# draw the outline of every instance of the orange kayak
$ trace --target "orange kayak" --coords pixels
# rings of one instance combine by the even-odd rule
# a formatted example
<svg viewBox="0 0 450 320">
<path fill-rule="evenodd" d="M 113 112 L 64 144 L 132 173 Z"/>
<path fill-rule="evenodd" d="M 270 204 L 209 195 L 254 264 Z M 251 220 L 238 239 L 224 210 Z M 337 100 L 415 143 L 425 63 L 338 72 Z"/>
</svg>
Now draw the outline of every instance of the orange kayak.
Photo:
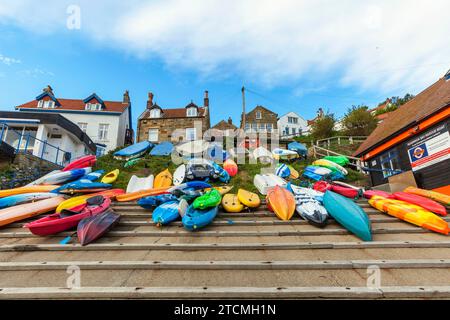
<svg viewBox="0 0 450 320">
<path fill-rule="evenodd" d="M 161 172 L 155 177 L 153 187 L 156 188 L 170 187 L 172 184 L 172 175 L 167 168 L 166 170 L 165 170 Z"/>
<path fill-rule="evenodd" d="M 168 188 L 170 187 L 163 187 L 161 188 L 156 188 L 129 193 L 124 194 L 116 196 L 116 201 L 120 202 L 124 202 L 137 200 L 148 196 L 158 195 L 160 194 L 167 193 Z"/>
<path fill-rule="evenodd" d="M 412 187 L 409 187 L 404 190 L 404 192 L 421 196 L 432 199 L 433 200 L 441 203 L 447 206 L 450 206 L 450 196 L 445 194 L 440 193 L 435 191 L 426 190 Z"/>
<path fill-rule="evenodd" d="M 59 187 L 58 185 L 34 185 L 32 186 L 27 186 L 11 189 L 4 190 L 0 190 L 0 198 L 15 195 L 28 193 L 49 192 Z"/>
<path fill-rule="evenodd" d="M 52 211 L 61 203 L 65 200 L 65 196 L 56 197 L 16 206 L 11 207 L 1 210 L 0 211 L 0 226 L 4 226 L 14 222 L 26 219 L 47 212 Z"/>
<path fill-rule="evenodd" d="M 390 199 L 378 196 L 374 196 L 369 200 L 369 204 L 375 208 L 383 212 L 420 227 L 442 234 L 448 235 L 450 230 L 447 222 L 438 216 L 431 212 L 426 210 L 422 207 L 398 200 Z"/>
<path fill-rule="evenodd" d="M 296 204 L 293 194 L 286 189 L 279 186 L 277 186 L 269 190 L 266 199 L 268 206 L 270 206 L 273 211 L 279 219 L 286 221 L 290 220 L 295 212 Z"/>
</svg>

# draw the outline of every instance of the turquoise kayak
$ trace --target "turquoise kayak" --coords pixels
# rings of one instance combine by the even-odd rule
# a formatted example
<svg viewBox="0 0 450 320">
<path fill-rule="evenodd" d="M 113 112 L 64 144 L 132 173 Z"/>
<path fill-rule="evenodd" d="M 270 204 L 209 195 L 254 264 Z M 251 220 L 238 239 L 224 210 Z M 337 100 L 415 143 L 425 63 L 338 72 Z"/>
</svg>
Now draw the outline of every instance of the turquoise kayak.
<svg viewBox="0 0 450 320">
<path fill-rule="evenodd" d="M 323 204 L 327 211 L 336 221 L 353 234 L 365 241 L 372 241 L 371 228 L 371 224 L 367 214 L 363 211 L 361 207 L 351 200 L 331 191 L 326 191 L 323 200 Z"/>
<path fill-rule="evenodd" d="M 216 216 L 218 212 L 218 206 L 206 210 L 202 210 L 196 209 L 191 205 L 190 205 L 182 219 L 183 226 L 190 231 L 194 231 L 199 229 L 208 225 L 213 221 Z"/>
<path fill-rule="evenodd" d="M 171 222 L 176 220 L 180 217 L 179 213 L 178 208 L 179 201 L 177 199 L 176 201 L 172 201 L 166 202 L 160 205 L 153 211 L 152 216 L 152 220 L 158 225 L 165 225 L 171 223 Z"/>
<path fill-rule="evenodd" d="M 6 197 L 0 199 L 0 209 L 1 209 L 18 205 L 31 202 L 42 200 L 59 196 L 59 194 L 53 193 L 25 193 L 27 194 L 22 194 L 14 195 Z"/>
</svg>

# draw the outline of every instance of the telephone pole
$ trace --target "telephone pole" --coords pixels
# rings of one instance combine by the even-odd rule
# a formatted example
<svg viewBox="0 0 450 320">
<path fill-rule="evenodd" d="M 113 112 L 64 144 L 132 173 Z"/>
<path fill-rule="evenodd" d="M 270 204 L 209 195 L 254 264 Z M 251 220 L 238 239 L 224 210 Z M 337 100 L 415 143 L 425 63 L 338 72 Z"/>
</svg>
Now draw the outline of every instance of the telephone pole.
<svg viewBox="0 0 450 320">
<path fill-rule="evenodd" d="M 242 90 L 242 128 L 245 132 L 246 119 L 245 104 L 245 88 L 243 85 Z"/>
</svg>

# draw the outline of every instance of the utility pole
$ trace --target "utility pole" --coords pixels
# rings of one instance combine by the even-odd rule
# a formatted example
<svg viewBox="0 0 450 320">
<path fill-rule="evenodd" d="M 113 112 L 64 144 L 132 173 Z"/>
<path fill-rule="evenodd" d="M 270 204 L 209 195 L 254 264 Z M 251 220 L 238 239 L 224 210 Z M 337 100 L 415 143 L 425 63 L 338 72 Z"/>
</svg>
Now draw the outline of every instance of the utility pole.
<svg viewBox="0 0 450 320">
<path fill-rule="evenodd" d="M 245 104 L 245 88 L 243 85 L 242 90 L 242 128 L 245 132 L 246 119 Z"/>
</svg>

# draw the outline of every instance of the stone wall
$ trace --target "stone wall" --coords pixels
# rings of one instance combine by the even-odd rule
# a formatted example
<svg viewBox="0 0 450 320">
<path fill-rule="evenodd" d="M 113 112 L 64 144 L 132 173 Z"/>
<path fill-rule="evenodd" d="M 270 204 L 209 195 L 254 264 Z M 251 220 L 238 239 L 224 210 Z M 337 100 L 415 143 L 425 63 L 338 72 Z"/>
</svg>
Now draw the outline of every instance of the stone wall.
<svg viewBox="0 0 450 320">
<path fill-rule="evenodd" d="M 187 118 L 170 118 L 148 119 L 143 119 L 139 120 L 138 127 L 137 141 L 139 142 L 148 140 L 149 129 L 159 129 L 158 142 L 166 141 L 177 142 L 181 139 L 172 140 L 173 133 L 177 129 L 183 130 L 182 136 L 185 140 L 185 129 L 195 127 L 195 121 L 200 123 L 199 129 L 197 129 L 197 137 L 199 138 L 209 127 L 208 122 L 202 117 L 191 117 Z"/>
<path fill-rule="evenodd" d="M 261 106 L 256 106 L 253 110 L 246 114 L 246 123 L 256 123 L 259 129 L 259 124 L 268 124 L 268 123 L 272 124 L 272 130 L 276 130 L 277 128 L 278 115 L 275 113 Z M 257 112 L 261 112 L 261 119 L 257 119 L 256 116 Z"/>
</svg>

